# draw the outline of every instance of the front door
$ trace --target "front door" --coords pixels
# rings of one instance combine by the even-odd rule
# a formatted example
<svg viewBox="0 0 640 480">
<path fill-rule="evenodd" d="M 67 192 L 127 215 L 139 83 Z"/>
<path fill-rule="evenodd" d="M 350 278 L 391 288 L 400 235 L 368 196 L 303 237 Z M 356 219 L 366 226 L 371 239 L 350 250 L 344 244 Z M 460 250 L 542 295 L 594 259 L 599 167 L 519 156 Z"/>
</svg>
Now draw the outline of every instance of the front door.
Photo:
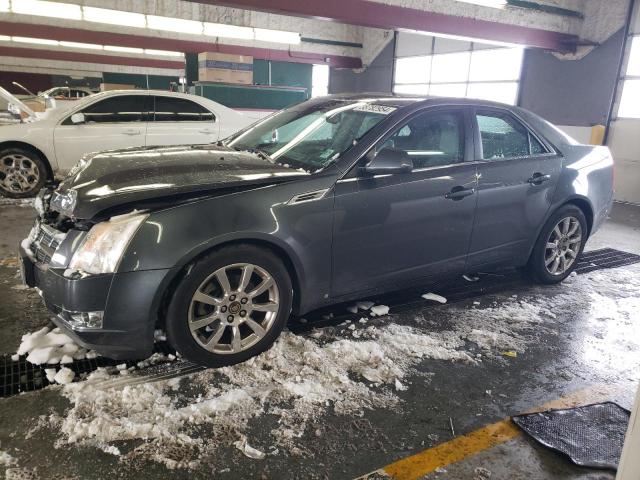
<svg viewBox="0 0 640 480">
<path fill-rule="evenodd" d="M 512 265 L 525 257 L 549 209 L 561 167 L 561 158 L 540 140 L 515 117 L 507 111 L 498 109 L 478 109 L 476 116 L 478 137 L 476 155 L 478 159 L 478 203 L 474 229 L 470 247 L 468 268 L 479 268 L 485 265 L 505 264 Z"/>
<path fill-rule="evenodd" d="M 335 190 L 335 210 L 333 242 L 333 274 L 332 293 L 334 297 L 381 288 L 391 289 L 411 280 L 464 269 L 475 210 L 476 166 L 464 154 L 471 154 L 471 138 L 465 134 L 471 124 L 462 108 L 431 109 L 416 114 L 381 141 L 367 157 L 384 148 L 405 150 L 413 160 L 413 172 L 369 177 L 361 174 L 357 165 L 352 174 L 337 182 Z"/>
<path fill-rule="evenodd" d="M 143 94 L 128 94 L 107 97 L 94 103 L 75 113 L 82 113 L 84 117 L 84 123 L 74 124 L 71 119 L 71 113 L 55 128 L 54 135 L 55 154 L 61 171 L 68 171 L 78 162 L 83 155 L 91 152 L 145 146 L 148 107 L 145 102 L 149 95 Z"/>
<path fill-rule="evenodd" d="M 219 126 L 213 113 L 194 101 L 188 99 L 158 95 L 153 97 L 155 106 L 154 114 L 150 119 L 147 130 L 147 146 L 153 146 L 206 144 L 218 141 Z"/>
</svg>

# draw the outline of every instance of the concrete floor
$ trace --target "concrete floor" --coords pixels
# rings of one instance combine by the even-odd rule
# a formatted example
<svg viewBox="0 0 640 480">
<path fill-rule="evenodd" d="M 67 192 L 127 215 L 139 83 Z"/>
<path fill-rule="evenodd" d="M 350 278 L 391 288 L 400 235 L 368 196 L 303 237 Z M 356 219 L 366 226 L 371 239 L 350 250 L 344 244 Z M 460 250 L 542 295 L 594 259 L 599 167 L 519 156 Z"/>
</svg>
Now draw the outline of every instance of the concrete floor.
<svg viewBox="0 0 640 480">
<path fill-rule="evenodd" d="M 71 406 L 57 386 L 0 400 L 0 451 L 8 452 L 16 461 L 6 478 L 98 479 L 107 478 L 210 478 L 233 479 L 266 478 L 317 478 L 340 479 L 354 478 L 451 439 L 450 418 L 457 436 L 594 385 L 607 391 L 607 398 L 630 408 L 640 377 L 640 338 L 638 334 L 639 310 L 613 315 L 602 321 L 594 294 L 599 294 L 618 303 L 640 298 L 640 285 L 625 285 L 626 278 L 640 279 L 640 264 L 615 270 L 605 287 L 597 275 L 598 290 L 589 291 L 590 276 L 579 280 L 581 288 L 572 288 L 571 284 L 548 287 L 530 285 L 481 298 L 481 306 L 470 300 L 451 305 L 425 307 L 392 316 L 393 323 L 413 326 L 426 325 L 434 331 L 445 330 L 462 309 L 509 304 L 514 298 L 555 299 L 556 317 L 549 328 L 518 333 L 528 348 L 514 359 L 491 354 L 478 364 L 428 359 L 418 363 L 407 382 L 408 390 L 396 392 L 401 401 L 395 408 L 366 408 L 357 416 L 338 415 L 327 409 L 311 421 L 299 443 L 305 447 L 299 455 L 282 452 L 260 460 L 249 459 L 228 443 L 194 469 L 169 469 L 146 458 L 118 458 L 92 446 L 68 444 L 47 420 L 50 414 L 65 415 Z M 424 477 L 442 479 L 614 479 L 613 473 L 580 468 L 523 436 L 518 437 L 447 466 Z M 13 255 L 15 246 L 28 232 L 34 212 L 27 206 L 0 205 L 0 224 L 5 226 L 0 238 L 0 326 L 3 332 L 0 353 L 15 353 L 22 334 L 46 324 L 49 318 L 36 293 L 21 288 Z M 640 208 L 617 203 L 607 224 L 589 241 L 588 248 L 611 247 L 640 254 Z M 264 416 L 249 425 L 248 437 L 257 444 L 266 445 L 275 418 Z M 121 449 L 134 449 L 145 441 L 135 440 L 120 443 Z M 189 389 L 189 381 L 181 383 L 179 389 Z M 215 434 L 204 429 L 199 435 Z"/>
</svg>

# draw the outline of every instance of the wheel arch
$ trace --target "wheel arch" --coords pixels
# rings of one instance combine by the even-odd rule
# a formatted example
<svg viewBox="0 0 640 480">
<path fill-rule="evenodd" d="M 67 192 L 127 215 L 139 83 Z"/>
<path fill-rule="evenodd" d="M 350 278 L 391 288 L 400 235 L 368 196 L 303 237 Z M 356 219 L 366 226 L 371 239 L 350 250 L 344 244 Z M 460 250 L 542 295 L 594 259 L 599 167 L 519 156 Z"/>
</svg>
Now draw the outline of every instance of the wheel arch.
<svg viewBox="0 0 640 480">
<path fill-rule="evenodd" d="M 292 311 L 295 315 L 300 311 L 302 303 L 302 282 L 301 267 L 293 252 L 272 239 L 257 237 L 243 237 L 245 238 L 229 239 L 195 249 L 185 256 L 178 266 L 173 269 L 159 290 L 154 311 L 156 315 L 156 326 L 164 327 L 166 312 L 174 291 L 181 280 L 187 273 L 193 264 L 202 258 L 226 247 L 237 245 L 252 245 L 269 251 L 277 257 L 282 260 L 289 274 L 293 289 L 293 298 Z"/>
<path fill-rule="evenodd" d="M 540 225 L 529 247 L 525 263 L 527 263 L 531 257 L 535 245 L 541 233 L 544 226 L 552 215 L 561 208 L 568 205 L 573 205 L 580 209 L 583 213 L 587 222 L 587 240 L 590 235 L 594 219 L 594 212 L 591 203 L 587 197 L 575 196 L 567 198 L 564 202 L 560 203 L 553 208 L 550 208 Z"/>
<path fill-rule="evenodd" d="M 43 162 L 47 170 L 47 175 L 49 180 L 54 180 L 54 175 L 53 168 L 51 163 L 47 157 L 40 149 L 29 143 L 20 141 L 5 141 L 0 143 L 0 151 L 9 148 L 20 148 L 25 149 L 31 151 L 37 155 Z"/>
</svg>

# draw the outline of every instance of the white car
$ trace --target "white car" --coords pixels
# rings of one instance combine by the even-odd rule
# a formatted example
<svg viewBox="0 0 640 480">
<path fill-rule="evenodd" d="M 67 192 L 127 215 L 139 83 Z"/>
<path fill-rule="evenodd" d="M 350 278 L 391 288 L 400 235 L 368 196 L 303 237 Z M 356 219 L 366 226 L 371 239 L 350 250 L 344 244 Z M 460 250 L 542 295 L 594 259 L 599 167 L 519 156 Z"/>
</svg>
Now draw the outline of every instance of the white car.
<svg viewBox="0 0 640 480">
<path fill-rule="evenodd" d="M 22 111 L 23 123 L 0 126 L 0 193 L 8 197 L 19 198 L 34 196 L 48 180 L 65 174 L 86 154 L 92 152 L 137 147 L 212 143 L 226 137 L 253 122 L 250 118 L 204 97 L 173 92 L 146 90 L 120 90 L 100 93 L 77 100 L 71 108 L 47 110 L 45 114 L 36 114 L 14 97 L 4 99 Z"/>
</svg>

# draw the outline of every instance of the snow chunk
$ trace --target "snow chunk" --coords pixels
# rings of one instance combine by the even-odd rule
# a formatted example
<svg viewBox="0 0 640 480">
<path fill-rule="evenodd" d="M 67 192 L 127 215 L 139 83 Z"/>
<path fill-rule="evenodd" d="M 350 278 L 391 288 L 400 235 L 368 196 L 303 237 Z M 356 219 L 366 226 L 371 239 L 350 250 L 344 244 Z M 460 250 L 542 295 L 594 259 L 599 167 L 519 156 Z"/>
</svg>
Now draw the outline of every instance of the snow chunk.
<svg viewBox="0 0 640 480">
<path fill-rule="evenodd" d="M 430 300 L 438 302 L 444 305 L 447 301 L 448 300 L 444 297 L 431 292 L 424 294 L 421 297 L 426 300 Z"/>
<path fill-rule="evenodd" d="M 255 459 L 261 460 L 265 458 L 265 453 L 250 446 L 247 442 L 246 436 L 242 438 L 234 443 L 235 446 L 244 453 L 244 455 L 250 458 Z"/>
<path fill-rule="evenodd" d="M 9 467 L 16 464 L 17 463 L 15 459 L 5 451 L 0 451 L 0 466 L 7 467 Z"/>
<path fill-rule="evenodd" d="M 374 306 L 374 302 L 368 301 L 360 301 L 356 303 L 357 308 L 361 310 L 368 310 L 372 307 Z"/>
<path fill-rule="evenodd" d="M 75 376 L 75 372 L 70 369 L 66 367 L 64 367 L 58 371 L 54 377 L 54 381 L 60 384 L 68 384 L 72 382 Z"/>
<path fill-rule="evenodd" d="M 79 360 L 84 358 L 88 358 L 86 349 L 82 348 L 78 345 L 67 335 L 58 328 L 50 330 L 47 326 L 39 330 L 22 336 L 21 343 L 16 354 L 16 359 L 21 355 L 27 355 L 26 361 L 37 365 L 48 364 L 67 364 L 72 363 L 74 359 Z"/>
<path fill-rule="evenodd" d="M 389 307 L 385 305 L 377 305 L 372 307 L 371 306 L 370 311 L 372 316 L 383 316 L 388 314 L 389 312 Z"/>
</svg>

